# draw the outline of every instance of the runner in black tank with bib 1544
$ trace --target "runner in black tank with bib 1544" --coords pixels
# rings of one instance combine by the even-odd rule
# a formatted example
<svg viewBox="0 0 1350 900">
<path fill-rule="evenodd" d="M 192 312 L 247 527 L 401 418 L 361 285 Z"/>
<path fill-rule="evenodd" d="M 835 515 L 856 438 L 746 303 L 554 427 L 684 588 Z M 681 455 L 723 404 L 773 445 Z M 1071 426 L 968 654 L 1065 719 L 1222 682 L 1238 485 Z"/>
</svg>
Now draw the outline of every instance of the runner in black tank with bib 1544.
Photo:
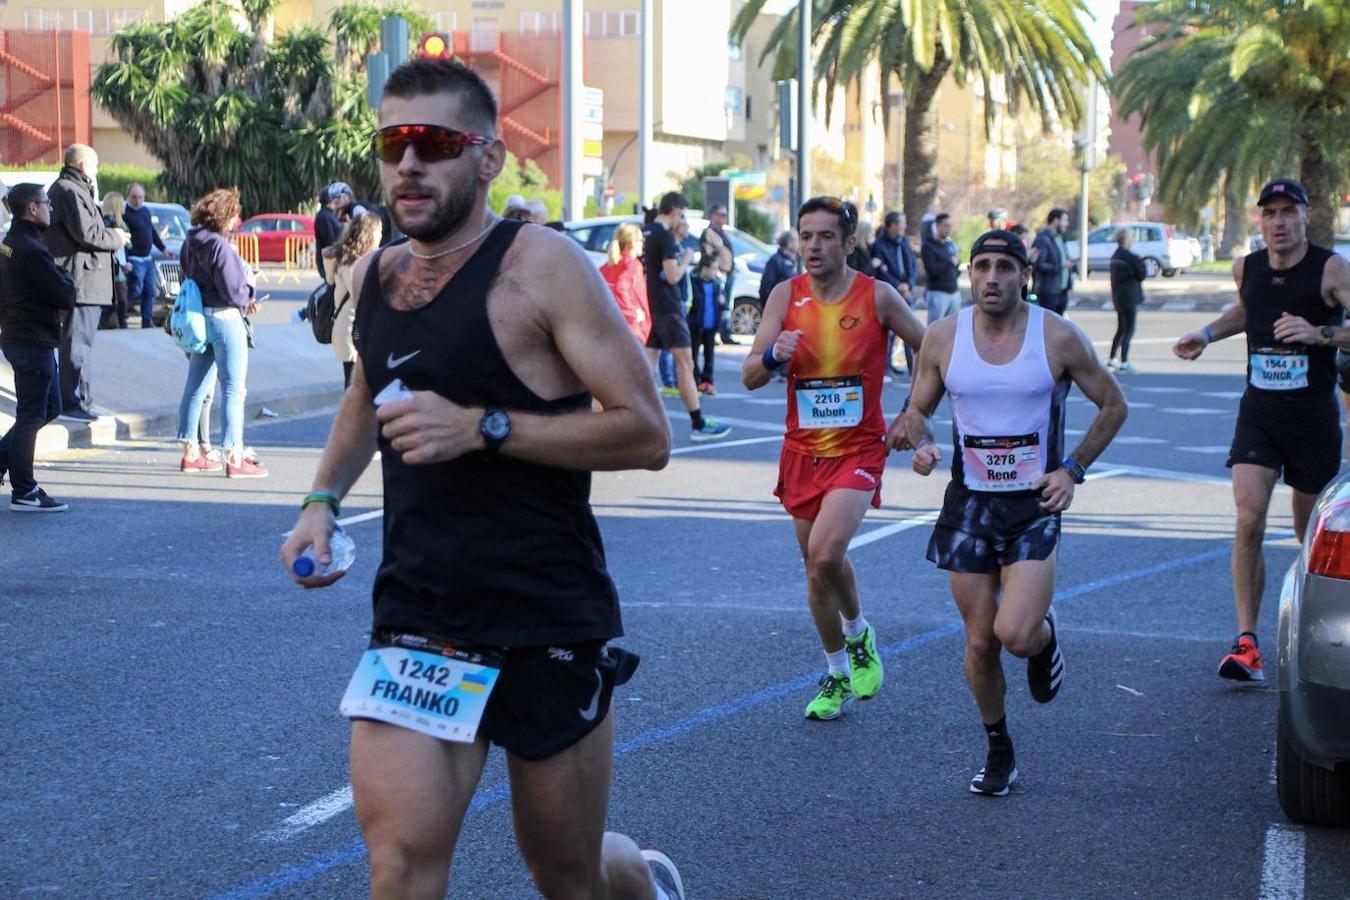
<svg viewBox="0 0 1350 900">
<path fill-rule="evenodd" d="M 589 500 L 591 471 L 664 467 L 670 450 L 670 430 L 642 357 L 598 273 L 572 241 L 546 228 L 498 220 L 487 208 L 487 189 L 505 162 L 494 97 L 476 73 L 453 61 L 421 58 L 399 67 L 387 80 L 372 145 L 393 219 L 408 238 L 356 263 L 358 359 L 301 516 L 280 553 L 288 568 L 308 546 L 326 564 L 339 503 L 380 449 L 383 481 L 383 555 L 374 579 L 372 640 L 342 698 L 341 710 L 352 719 L 351 776 L 355 809 L 369 852 L 372 897 L 444 897 L 455 844 L 492 742 L 507 753 L 517 843 L 538 889 L 544 896 L 684 897 L 678 871 L 668 858 L 604 829 L 613 759 L 612 690 L 632 674 L 637 658 L 606 645 L 622 633 L 617 597 Z M 342 575 L 292 577 L 304 587 L 325 587 Z"/>
<path fill-rule="evenodd" d="M 1247 342 L 1247 386 L 1240 403 L 1229 459 L 1237 511 L 1232 567 L 1238 636 L 1230 653 L 1222 658 L 1218 674 L 1241 682 L 1264 679 L 1257 632 L 1265 574 L 1263 546 L 1267 513 L 1275 483 L 1281 472 L 1292 491 L 1293 527 L 1301 544 L 1316 497 L 1337 472 L 1340 464 L 1340 418 L 1336 395 L 1335 350 L 1350 347 L 1350 330 L 1342 326 L 1345 308 L 1350 308 L 1350 262 L 1307 241 L 1308 197 L 1301 183 L 1289 178 L 1275 178 L 1264 187 L 1259 197 L 1260 229 L 1267 248 L 1234 261 L 1233 272 L 1240 299 L 1216 320 L 1179 338 L 1173 352 L 1182 359 L 1197 359 L 1208 344 L 1245 331 Z"/>
</svg>

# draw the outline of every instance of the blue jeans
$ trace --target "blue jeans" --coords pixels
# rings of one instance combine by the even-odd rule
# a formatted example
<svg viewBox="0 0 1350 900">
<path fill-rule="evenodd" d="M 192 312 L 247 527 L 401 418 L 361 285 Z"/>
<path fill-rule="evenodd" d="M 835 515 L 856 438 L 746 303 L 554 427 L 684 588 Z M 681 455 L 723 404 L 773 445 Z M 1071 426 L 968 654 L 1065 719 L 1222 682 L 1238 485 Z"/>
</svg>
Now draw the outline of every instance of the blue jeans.
<svg viewBox="0 0 1350 900">
<path fill-rule="evenodd" d="M 672 354 L 667 350 L 662 350 L 658 359 L 658 368 L 661 382 L 664 387 L 673 388 L 677 386 L 676 370 Z"/>
<path fill-rule="evenodd" d="M 180 404 L 177 440 L 182 443 L 197 443 L 199 436 L 199 425 L 203 404 L 219 372 L 223 396 L 223 447 L 229 452 L 243 450 L 243 430 L 248 360 L 247 335 L 240 309 L 232 307 L 208 307 L 204 309 L 208 346 L 202 354 L 189 355 L 189 369 Z"/>
<path fill-rule="evenodd" d="M 127 257 L 133 271 L 127 275 L 128 297 L 128 310 L 140 309 L 142 328 L 153 327 L 152 314 L 158 291 L 158 276 L 154 260 L 150 257 Z"/>
<path fill-rule="evenodd" d="M 33 473 L 33 460 L 36 437 L 39 430 L 62 412 L 56 350 L 28 344 L 0 342 L 0 349 L 13 369 L 17 399 L 15 423 L 0 441 L 0 473 L 9 470 L 13 494 L 20 496 L 30 493 L 36 485 Z"/>
</svg>

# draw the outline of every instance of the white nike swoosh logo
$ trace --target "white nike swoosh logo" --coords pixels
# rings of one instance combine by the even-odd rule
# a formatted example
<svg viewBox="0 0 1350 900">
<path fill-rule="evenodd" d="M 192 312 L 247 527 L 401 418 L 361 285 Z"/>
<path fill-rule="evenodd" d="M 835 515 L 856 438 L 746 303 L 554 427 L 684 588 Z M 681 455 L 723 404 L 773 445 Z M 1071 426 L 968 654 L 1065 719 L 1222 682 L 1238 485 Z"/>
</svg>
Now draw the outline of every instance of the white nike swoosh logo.
<svg viewBox="0 0 1350 900">
<path fill-rule="evenodd" d="M 588 707 L 580 712 L 581 717 L 587 721 L 593 721 L 596 717 L 598 713 L 598 702 L 603 686 L 601 675 L 596 668 L 597 687 L 594 695 Z"/>
<path fill-rule="evenodd" d="M 798 300 L 794 302 L 794 307 L 800 307 L 810 302 L 812 298 L 807 297 Z"/>
<path fill-rule="evenodd" d="M 395 358 L 391 352 L 387 359 L 387 368 L 392 369 L 396 368 L 405 362 L 421 353 L 420 349 L 401 357 Z"/>
</svg>

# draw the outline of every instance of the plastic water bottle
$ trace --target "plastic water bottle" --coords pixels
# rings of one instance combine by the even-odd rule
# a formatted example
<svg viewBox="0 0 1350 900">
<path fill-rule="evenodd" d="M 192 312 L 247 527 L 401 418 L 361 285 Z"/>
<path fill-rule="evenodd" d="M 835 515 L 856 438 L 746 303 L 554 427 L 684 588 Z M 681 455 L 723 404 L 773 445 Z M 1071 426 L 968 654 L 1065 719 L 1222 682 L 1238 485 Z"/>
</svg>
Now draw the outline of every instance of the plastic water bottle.
<svg viewBox="0 0 1350 900">
<path fill-rule="evenodd" d="M 297 577 L 322 576 L 346 571 L 355 560 L 356 550 L 354 542 L 341 527 L 337 526 L 329 539 L 331 562 L 325 566 L 318 561 L 315 546 L 310 546 L 293 563 L 292 570 Z"/>
</svg>

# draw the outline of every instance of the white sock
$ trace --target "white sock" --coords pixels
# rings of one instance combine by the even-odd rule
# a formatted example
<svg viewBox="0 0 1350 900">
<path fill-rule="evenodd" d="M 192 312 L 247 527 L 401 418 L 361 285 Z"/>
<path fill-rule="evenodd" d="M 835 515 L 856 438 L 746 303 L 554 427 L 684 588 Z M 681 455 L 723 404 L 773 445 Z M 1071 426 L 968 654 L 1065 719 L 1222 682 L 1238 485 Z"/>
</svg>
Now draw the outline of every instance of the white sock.
<svg viewBox="0 0 1350 900">
<path fill-rule="evenodd" d="M 847 651 L 842 649 L 833 653 L 827 652 L 825 654 L 830 674 L 837 673 L 847 675 L 850 673 Z"/>
<path fill-rule="evenodd" d="M 843 631 L 844 635 L 849 638 L 856 638 L 864 634 L 867 629 L 868 625 L 865 619 L 861 614 L 855 619 L 851 619 L 841 616 Z"/>
</svg>

